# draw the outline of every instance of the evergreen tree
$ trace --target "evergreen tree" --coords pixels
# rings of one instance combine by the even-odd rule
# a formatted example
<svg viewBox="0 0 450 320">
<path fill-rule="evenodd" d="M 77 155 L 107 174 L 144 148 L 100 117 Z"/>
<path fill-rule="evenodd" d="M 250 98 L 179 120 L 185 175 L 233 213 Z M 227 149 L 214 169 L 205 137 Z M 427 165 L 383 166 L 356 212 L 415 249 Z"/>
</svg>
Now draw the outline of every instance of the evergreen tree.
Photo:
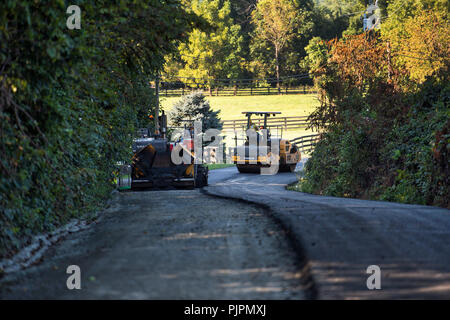
<svg viewBox="0 0 450 320">
<path fill-rule="evenodd" d="M 202 121 L 202 131 L 206 130 L 210 128 L 222 129 L 222 125 L 218 116 L 219 111 L 213 111 L 210 106 L 209 101 L 207 100 L 202 92 L 195 92 L 182 97 L 179 101 L 175 103 L 169 114 L 170 121 L 173 126 L 184 126 L 184 120 Z"/>
</svg>

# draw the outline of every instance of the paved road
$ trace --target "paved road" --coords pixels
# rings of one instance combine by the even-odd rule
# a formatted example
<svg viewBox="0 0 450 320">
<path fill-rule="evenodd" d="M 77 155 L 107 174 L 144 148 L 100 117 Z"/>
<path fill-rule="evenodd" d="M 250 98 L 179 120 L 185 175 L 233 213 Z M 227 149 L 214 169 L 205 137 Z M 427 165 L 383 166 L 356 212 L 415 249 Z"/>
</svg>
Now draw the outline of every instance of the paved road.
<svg viewBox="0 0 450 320">
<path fill-rule="evenodd" d="M 26 270 L 6 275 L 0 282 L 0 299 L 303 299 L 306 291 L 302 288 L 301 259 L 283 231 L 261 207 L 208 196 L 197 190 L 169 190 L 116 193 L 111 204 L 97 224 L 86 230 L 69 235 L 66 239 L 49 250 L 41 263 Z M 70 265 L 78 265 L 81 269 L 81 290 L 68 290 L 66 286 L 66 268 Z"/>
<path fill-rule="evenodd" d="M 288 230 L 306 256 L 307 263 L 303 271 L 312 275 L 319 298 L 340 299 L 368 299 L 427 298 L 450 299 L 450 211 L 440 208 L 384 202 L 317 196 L 285 190 L 285 185 L 295 181 L 295 174 L 283 173 L 273 176 L 266 176 L 251 174 L 239 174 L 235 168 L 212 171 L 211 183 L 205 190 L 211 194 L 241 199 L 266 205 Z M 381 290 L 368 290 L 366 284 L 367 277 L 366 270 L 369 265 L 378 265 L 381 269 Z"/>
<path fill-rule="evenodd" d="M 211 171 L 210 185 L 202 190 L 149 191 L 117 193 L 97 224 L 84 231 L 72 234 L 48 251 L 41 262 L 26 270 L 6 275 L 0 281 L 0 299 L 79 299 L 309 299 L 316 298 L 327 299 L 450 298 L 450 210 L 392 203 L 316 196 L 286 190 L 285 185 L 296 180 L 294 174 L 286 173 L 270 176 L 238 173 L 234 167 Z M 66 289 L 66 267 L 72 264 L 80 265 L 82 272 L 82 290 Z M 381 290 L 368 290 L 366 268 L 370 265 L 378 265 L 381 269 Z M 229 196 L 244 201 L 228 200 Z"/>
</svg>

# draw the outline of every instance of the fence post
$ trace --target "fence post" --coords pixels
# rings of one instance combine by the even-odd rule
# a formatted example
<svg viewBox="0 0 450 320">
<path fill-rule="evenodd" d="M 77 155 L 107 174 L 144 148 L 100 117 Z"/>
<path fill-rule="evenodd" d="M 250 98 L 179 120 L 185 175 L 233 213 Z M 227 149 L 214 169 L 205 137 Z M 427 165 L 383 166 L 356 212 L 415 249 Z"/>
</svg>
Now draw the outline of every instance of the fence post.
<svg viewBox="0 0 450 320">
<path fill-rule="evenodd" d="M 252 93 L 252 89 L 253 87 L 251 85 L 250 89 L 251 97 L 253 94 Z"/>
<path fill-rule="evenodd" d="M 184 97 L 184 93 L 185 87 L 183 84 L 182 89 L 182 94 Z"/>
<path fill-rule="evenodd" d="M 268 87 L 268 95 L 270 95 L 270 87 Z"/>
<path fill-rule="evenodd" d="M 287 117 L 284 117 L 285 125 L 285 130 L 287 130 Z"/>
<path fill-rule="evenodd" d="M 306 94 L 306 85 L 303 85 L 303 94 Z"/>
</svg>

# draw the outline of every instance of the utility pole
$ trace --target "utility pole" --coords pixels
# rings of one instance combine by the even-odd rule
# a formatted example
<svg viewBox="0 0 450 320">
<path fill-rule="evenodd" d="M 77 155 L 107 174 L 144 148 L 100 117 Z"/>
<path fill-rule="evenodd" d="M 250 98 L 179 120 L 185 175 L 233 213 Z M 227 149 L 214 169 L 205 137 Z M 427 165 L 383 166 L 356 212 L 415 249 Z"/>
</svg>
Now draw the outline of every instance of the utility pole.
<svg viewBox="0 0 450 320">
<path fill-rule="evenodd" d="M 155 81 L 156 99 L 155 116 L 154 115 L 155 127 L 155 134 L 158 135 L 160 134 L 159 129 L 159 120 L 158 122 L 159 116 L 159 71 L 158 74 L 157 73 Z"/>
</svg>

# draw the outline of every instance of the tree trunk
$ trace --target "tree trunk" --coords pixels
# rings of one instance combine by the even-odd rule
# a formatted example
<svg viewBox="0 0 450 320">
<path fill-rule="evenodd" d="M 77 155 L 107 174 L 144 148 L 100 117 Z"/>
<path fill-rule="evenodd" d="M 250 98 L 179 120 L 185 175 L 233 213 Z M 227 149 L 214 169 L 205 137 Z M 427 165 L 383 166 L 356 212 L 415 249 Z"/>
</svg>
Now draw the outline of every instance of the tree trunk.
<svg viewBox="0 0 450 320">
<path fill-rule="evenodd" d="M 275 47 L 276 69 L 277 84 L 278 94 L 280 94 L 280 83 L 279 66 L 279 50 L 277 44 Z"/>
</svg>

